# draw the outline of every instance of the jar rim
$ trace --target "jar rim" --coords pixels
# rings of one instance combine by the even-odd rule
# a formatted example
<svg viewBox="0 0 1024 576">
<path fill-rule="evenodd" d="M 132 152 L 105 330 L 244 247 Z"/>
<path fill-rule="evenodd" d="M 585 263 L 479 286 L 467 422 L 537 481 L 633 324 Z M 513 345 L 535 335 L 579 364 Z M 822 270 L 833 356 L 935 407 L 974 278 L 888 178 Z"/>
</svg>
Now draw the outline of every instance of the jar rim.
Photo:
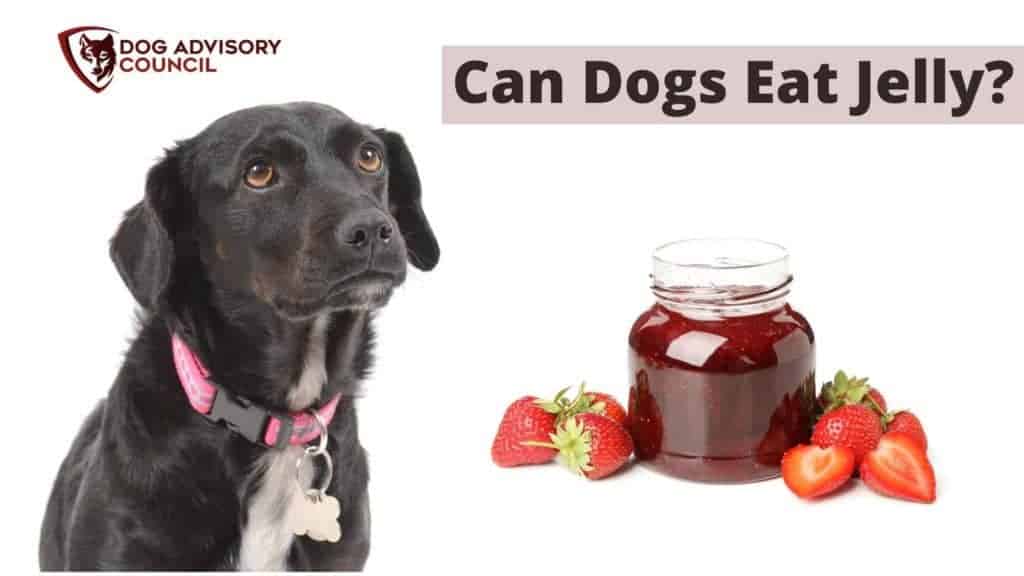
<svg viewBox="0 0 1024 576">
<path fill-rule="evenodd" d="M 694 237 L 667 242 L 656 247 L 653 252 L 653 258 L 656 263 L 677 267 L 719 270 L 736 270 L 754 268 L 773 265 L 785 261 L 790 257 L 786 248 L 780 244 L 753 238 L 741 237 Z M 749 248 L 758 249 L 772 256 L 754 261 L 748 261 L 730 260 L 736 256 L 705 256 L 713 261 L 704 261 L 681 262 L 667 256 L 667 252 L 673 249 L 684 248 L 702 248 L 727 244 Z"/>
<path fill-rule="evenodd" d="M 781 244 L 746 238 L 694 238 L 663 244 L 654 250 L 651 289 L 658 301 L 674 310 L 701 317 L 716 317 L 724 315 L 747 315 L 775 309 L 784 304 L 792 282 L 792 276 L 789 271 L 789 253 Z"/>
</svg>

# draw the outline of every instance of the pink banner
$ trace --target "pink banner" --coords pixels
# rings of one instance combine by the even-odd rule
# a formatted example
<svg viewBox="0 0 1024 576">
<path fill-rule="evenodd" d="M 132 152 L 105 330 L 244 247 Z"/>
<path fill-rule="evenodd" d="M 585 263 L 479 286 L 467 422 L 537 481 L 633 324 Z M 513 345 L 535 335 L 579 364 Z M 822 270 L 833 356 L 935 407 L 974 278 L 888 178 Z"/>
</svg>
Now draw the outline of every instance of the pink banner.
<svg viewBox="0 0 1024 576">
<path fill-rule="evenodd" d="M 1015 72 L 1017 63 L 1024 62 L 1024 47 L 444 47 L 443 52 L 443 122 L 448 123 L 680 123 L 1024 123 L 1024 89 Z"/>
</svg>

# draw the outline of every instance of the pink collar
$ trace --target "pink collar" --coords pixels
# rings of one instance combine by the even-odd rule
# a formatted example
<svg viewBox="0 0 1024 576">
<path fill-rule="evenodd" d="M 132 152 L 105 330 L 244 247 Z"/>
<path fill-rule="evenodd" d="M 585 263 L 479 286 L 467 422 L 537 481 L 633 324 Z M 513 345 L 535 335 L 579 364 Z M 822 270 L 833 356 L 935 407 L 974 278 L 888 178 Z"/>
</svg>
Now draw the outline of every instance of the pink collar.
<svg viewBox="0 0 1024 576">
<path fill-rule="evenodd" d="M 182 386 L 193 409 L 214 421 L 224 421 L 228 428 L 254 443 L 272 447 L 282 447 L 286 444 L 297 445 L 305 444 L 320 436 L 320 427 L 310 412 L 283 414 L 272 412 L 234 395 L 209 380 L 209 373 L 192 351 L 176 334 L 172 334 L 172 348 L 175 367 Z M 332 420 L 341 394 L 337 393 L 316 411 L 326 427 Z"/>
</svg>

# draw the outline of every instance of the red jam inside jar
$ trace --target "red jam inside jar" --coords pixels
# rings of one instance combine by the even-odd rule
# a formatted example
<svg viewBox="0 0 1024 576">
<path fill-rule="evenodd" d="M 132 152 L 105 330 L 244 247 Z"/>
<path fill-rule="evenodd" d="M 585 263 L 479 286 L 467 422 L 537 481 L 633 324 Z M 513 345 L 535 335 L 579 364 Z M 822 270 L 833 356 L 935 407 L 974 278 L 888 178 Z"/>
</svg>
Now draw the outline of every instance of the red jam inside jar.
<svg viewBox="0 0 1024 576">
<path fill-rule="evenodd" d="M 629 335 L 630 355 L 629 425 L 635 442 L 637 458 L 670 475 L 692 480 L 720 483 L 750 482 L 778 476 L 780 459 L 787 448 L 808 440 L 814 396 L 814 336 L 808 321 L 785 301 L 792 282 L 786 249 L 774 244 L 750 240 L 702 239 L 676 242 L 659 247 L 654 254 L 653 290 L 657 302 L 636 320 Z"/>
</svg>

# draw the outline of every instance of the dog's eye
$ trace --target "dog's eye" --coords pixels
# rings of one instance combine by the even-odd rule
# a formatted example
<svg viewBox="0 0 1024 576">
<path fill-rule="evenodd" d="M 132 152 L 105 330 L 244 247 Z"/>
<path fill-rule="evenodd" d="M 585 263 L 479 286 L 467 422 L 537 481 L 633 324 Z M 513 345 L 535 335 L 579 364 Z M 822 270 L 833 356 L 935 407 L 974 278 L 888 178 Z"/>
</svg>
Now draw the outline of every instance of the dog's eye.
<svg viewBox="0 0 1024 576">
<path fill-rule="evenodd" d="M 382 166 L 383 162 L 381 155 L 378 149 L 370 145 L 364 145 L 359 149 L 357 159 L 357 164 L 360 169 L 367 173 L 375 173 L 379 172 Z"/>
<path fill-rule="evenodd" d="M 272 165 L 263 161 L 256 161 L 249 166 L 245 172 L 245 181 L 247 185 L 253 188 L 264 188 L 271 184 L 274 178 L 275 173 Z"/>
</svg>

